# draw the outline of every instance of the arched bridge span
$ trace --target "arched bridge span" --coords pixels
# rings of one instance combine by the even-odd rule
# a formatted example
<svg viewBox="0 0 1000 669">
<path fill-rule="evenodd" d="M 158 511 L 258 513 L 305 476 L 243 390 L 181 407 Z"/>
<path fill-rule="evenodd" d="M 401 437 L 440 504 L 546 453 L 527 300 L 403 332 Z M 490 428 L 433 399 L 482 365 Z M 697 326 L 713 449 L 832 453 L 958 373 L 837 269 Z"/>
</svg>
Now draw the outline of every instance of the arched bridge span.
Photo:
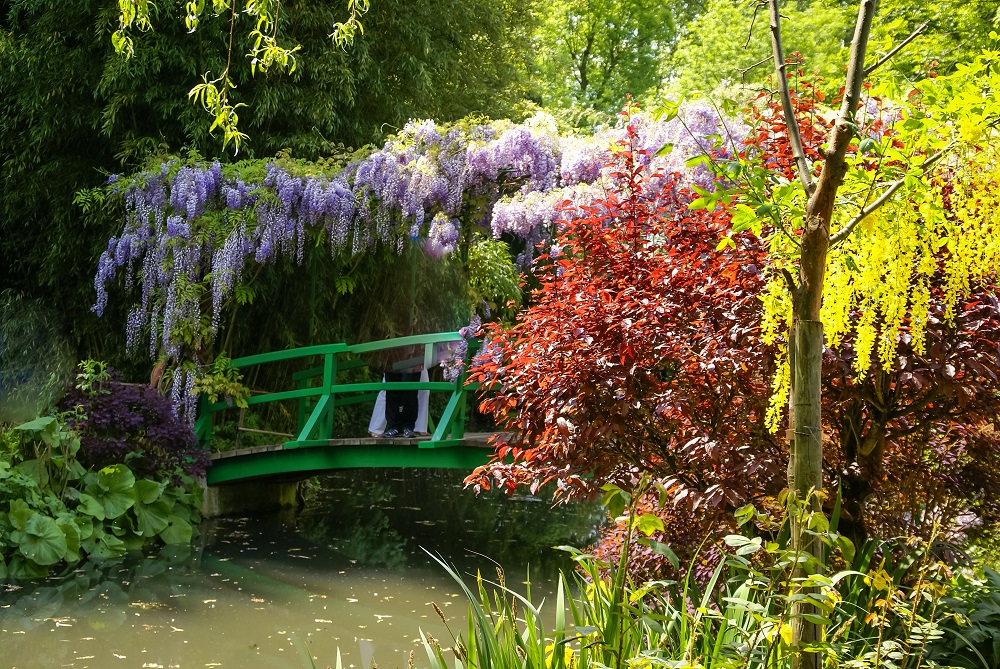
<svg viewBox="0 0 1000 669">
<path fill-rule="evenodd" d="M 294 479 L 334 469 L 375 467 L 454 468 L 471 470 L 489 460 L 488 433 L 465 434 L 467 394 L 471 389 L 463 373 L 454 381 L 377 381 L 355 382 L 337 380 L 339 375 L 350 370 L 369 366 L 372 358 L 392 359 L 391 369 L 402 370 L 420 367 L 429 371 L 451 356 L 464 340 L 456 331 L 353 344 L 336 343 L 272 352 L 235 359 L 231 363 L 247 378 L 250 368 L 279 362 L 300 370 L 289 375 L 288 388 L 251 394 L 246 403 L 251 407 L 272 403 L 292 404 L 297 415 L 295 434 L 264 433 L 275 435 L 276 443 L 214 453 L 207 474 L 208 486 L 242 481 Z M 410 439 L 398 438 L 347 437 L 334 434 L 334 411 L 356 403 L 374 405 L 380 392 L 388 390 L 428 391 L 431 395 L 447 394 L 447 402 L 437 415 L 428 415 L 428 435 Z M 210 402 L 203 397 L 195 429 L 201 442 L 210 446 L 214 437 L 213 429 L 225 412 L 240 411 L 224 402 Z"/>
</svg>

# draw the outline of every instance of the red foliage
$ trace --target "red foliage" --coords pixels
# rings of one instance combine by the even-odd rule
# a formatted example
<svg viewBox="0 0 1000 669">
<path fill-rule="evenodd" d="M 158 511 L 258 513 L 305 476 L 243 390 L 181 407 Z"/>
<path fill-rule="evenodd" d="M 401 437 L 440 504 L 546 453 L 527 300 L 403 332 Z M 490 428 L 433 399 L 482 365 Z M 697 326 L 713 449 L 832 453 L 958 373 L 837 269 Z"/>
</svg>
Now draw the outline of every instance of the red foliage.
<svg viewBox="0 0 1000 669">
<path fill-rule="evenodd" d="M 742 503 L 775 494 L 784 486 L 787 457 L 782 439 L 762 427 L 775 355 L 758 341 L 765 247 L 755 236 L 736 235 L 736 247 L 717 252 L 716 243 L 731 227 L 728 210 L 688 210 L 692 195 L 679 188 L 673 175 L 646 174 L 634 146 L 625 144 L 615 156 L 617 169 L 612 190 L 561 231 L 550 254 L 540 256 L 534 268 L 539 282 L 532 304 L 507 331 L 494 324 L 485 328 L 489 343 L 471 369 L 471 380 L 482 383 L 481 407 L 505 433 L 496 439 L 494 460 L 466 480 L 477 488 L 538 486 L 555 480 L 562 494 L 588 494 L 609 480 L 628 488 L 640 470 L 650 470 L 668 485 L 673 506 L 663 511 L 667 532 L 660 538 L 682 555 L 692 553 L 708 525 Z M 870 530 L 881 536 L 917 531 L 924 516 L 950 521 L 972 513 L 985 523 L 1000 522 L 1000 431 L 986 423 L 1000 415 L 1000 309 L 995 286 L 987 286 L 964 305 L 952 327 L 944 321 L 940 299 L 933 299 L 926 354 L 915 355 L 904 327 L 897 364 L 890 370 L 875 364 L 863 378 L 855 378 L 851 340 L 825 352 L 824 364 L 824 415 L 827 426 L 827 480 L 831 490 L 843 490 L 842 529 L 859 540 Z M 748 152 L 765 155 L 768 165 L 793 179 L 793 161 L 781 118 L 774 102 L 760 110 L 761 130 L 749 140 Z M 811 97 L 797 97 L 807 155 L 815 160 L 827 129 Z M 644 575 L 663 574 L 659 555 L 640 553 L 637 567 Z M 874 114 L 863 131 L 879 136 L 892 130 Z M 610 555 L 619 539 L 613 529 L 598 550 Z"/>
<path fill-rule="evenodd" d="M 876 359 L 866 375 L 856 379 L 853 348 L 849 339 L 836 349 L 827 349 L 824 359 L 824 405 L 832 443 L 828 460 L 831 481 L 841 485 L 849 521 L 856 522 L 858 538 L 873 530 L 878 535 L 929 533 L 933 519 L 949 525 L 961 516 L 990 526 L 1000 522 L 1000 433 L 990 424 L 1000 413 L 1000 309 L 995 286 L 979 289 L 958 311 L 953 326 L 946 322 L 940 290 L 933 290 L 930 316 L 926 327 L 927 351 L 917 356 L 904 325 L 894 368 L 885 370 Z"/>
<path fill-rule="evenodd" d="M 758 95 L 754 102 L 747 111 L 748 121 L 754 131 L 744 140 L 752 153 L 763 157 L 763 166 L 790 181 L 797 180 L 796 166 L 780 101 L 771 94 L 765 92 Z M 792 105 L 799 123 L 800 137 L 806 157 L 810 164 L 815 164 L 823 158 L 819 148 L 826 140 L 832 124 L 819 115 L 818 103 L 824 96 L 817 86 L 808 81 L 801 81 L 798 88 L 790 89 Z"/>
<path fill-rule="evenodd" d="M 481 410 L 492 415 L 505 433 L 497 439 L 494 461 L 470 475 L 467 482 L 478 487 L 530 485 L 534 489 L 547 481 L 557 481 L 562 494 L 589 492 L 610 480 L 628 488 L 638 467 L 664 478 L 675 502 L 696 510 L 725 510 L 781 487 L 785 458 L 777 439 L 762 427 L 774 357 L 758 340 L 764 247 L 758 239 L 744 234 L 736 238 L 737 247 L 717 252 L 716 244 L 730 226 L 728 211 L 688 210 L 691 194 L 677 187 L 675 177 L 645 172 L 635 146 L 624 144 L 616 155 L 613 189 L 560 232 L 551 253 L 540 257 L 535 269 L 540 281 L 533 305 L 521 313 L 513 328 L 487 327 L 488 351 L 474 363 L 470 378 L 483 384 Z"/>
</svg>

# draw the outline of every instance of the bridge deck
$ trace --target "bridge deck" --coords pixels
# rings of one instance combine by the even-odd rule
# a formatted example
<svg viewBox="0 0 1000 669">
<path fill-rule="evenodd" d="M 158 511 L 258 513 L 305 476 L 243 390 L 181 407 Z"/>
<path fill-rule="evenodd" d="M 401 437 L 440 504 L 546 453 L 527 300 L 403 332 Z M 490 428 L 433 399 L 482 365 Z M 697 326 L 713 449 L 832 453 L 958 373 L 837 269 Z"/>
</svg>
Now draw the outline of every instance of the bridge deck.
<svg viewBox="0 0 1000 669">
<path fill-rule="evenodd" d="M 466 433 L 463 438 L 444 442 L 432 442 L 429 437 L 406 438 L 365 438 L 314 440 L 309 442 L 289 442 L 251 447 L 214 453 L 210 456 L 212 463 L 207 472 L 207 484 L 214 485 L 264 478 L 299 478 L 337 469 L 384 467 L 472 469 L 487 462 L 494 451 L 487 445 L 492 433 Z"/>
<path fill-rule="evenodd" d="M 326 440 L 325 444 L 313 444 L 312 447 L 325 445 L 332 447 L 371 446 L 418 446 L 422 443 L 430 443 L 430 436 L 421 436 L 413 438 L 386 438 L 376 437 L 332 439 Z M 284 443 L 277 443 L 211 453 L 210 458 L 213 462 L 228 458 L 244 456 L 258 453 L 279 451 L 302 447 L 288 446 Z M 488 447 L 488 441 L 495 433 L 466 433 L 457 446 Z"/>
</svg>

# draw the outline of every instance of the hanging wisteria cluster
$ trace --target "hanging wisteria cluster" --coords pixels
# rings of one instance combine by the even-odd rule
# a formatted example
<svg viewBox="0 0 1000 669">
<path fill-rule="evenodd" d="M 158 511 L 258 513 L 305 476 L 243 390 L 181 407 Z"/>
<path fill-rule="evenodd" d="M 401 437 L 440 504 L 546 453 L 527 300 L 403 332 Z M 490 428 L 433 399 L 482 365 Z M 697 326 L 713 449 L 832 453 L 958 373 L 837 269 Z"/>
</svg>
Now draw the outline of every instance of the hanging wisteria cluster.
<svg viewBox="0 0 1000 669">
<path fill-rule="evenodd" d="M 432 121 L 412 121 L 380 149 L 334 173 L 317 173 L 317 166 L 282 161 L 248 167 L 169 162 L 126 179 L 111 177 L 107 189 L 123 197 L 127 217 L 121 234 L 111 239 L 100 259 L 95 281 L 97 297 L 93 310 L 100 316 L 108 302 L 108 284 L 123 271 L 126 285 L 141 283 L 141 298 L 127 317 L 127 344 L 134 351 L 148 332 L 148 352 L 177 364 L 214 339 L 222 307 L 240 283 L 249 263 L 267 263 L 281 256 L 302 262 L 307 242 L 324 236 L 330 252 L 360 254 L 380 243 L 401 249 L 408 237 L 437 259 L 454 253 L 464 230 L 523 238 L 527 250 L 520 260 L 528 265 L 535 248 L 573 211 L 560 206 L 566 199 L 583 206 L 600 195 L 610 153 L 624 134 L 625 122 L 636 128 L 650 168 L 679 173 L 684 184 L 709 187 L 715 178 L 704 165 L 687 170 L 684 162 L 698 153 L 725 151 L 741 142 L 746 130 L 723 122 L 711 107 L 690 106 L 665 123 L 637 113 L 623 119 L 620 125 L 589 136 L 560 136 L 553 118 L 540 114 L 518 125 L 507 121 L 439 126 Z M 191 375 L 177 373 L 171 394 L 178 409 L 190 407 Z"/>
</svg>

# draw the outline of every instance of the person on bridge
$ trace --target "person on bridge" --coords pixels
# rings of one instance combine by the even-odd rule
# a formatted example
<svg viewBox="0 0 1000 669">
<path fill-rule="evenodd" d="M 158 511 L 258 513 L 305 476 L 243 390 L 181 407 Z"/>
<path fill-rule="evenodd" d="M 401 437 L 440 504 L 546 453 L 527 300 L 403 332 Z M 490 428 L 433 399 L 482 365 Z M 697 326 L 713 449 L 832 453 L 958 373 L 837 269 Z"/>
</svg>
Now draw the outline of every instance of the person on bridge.
<svg viewBox="0 0 1000 669">
<path fill-rule="evenodd" d="M 399 437 L 409 438 L 428 435 L 429 390 L 413 391 L 379 391 L 370 421 L 368 431 L 371 436 L 388 438 Z M 411 367 L 409 374 L 416 375 L 419 369 L 418 379 L 411 376 L 403 379 L 391 365 L 382 378 L 383 382 L 391 381 L 416 380 L 425 383 L 429 381 L 428 371 L 421 363 Z M 446 342 L 435 348 L 431 366 L 440 365 L 454 356 L 454 342 Z M 416 399 L 416 416 L 411 420 L 412 404 L 414 395 Z M 404 398 L 405 393 L 411 393 Z"/>
<path fill-rule="evenodd" d="M 386 427 L 381 437 L 388 438 L 400 437 L 405 438 L 412 438 L 416 437 L 415 428 L 419 411 L 419 391 L 413 390 L 385 390 L 385 415 Z M 417 372 L 413 371 L 404 372 L 386 370 L 383 379 L 388 382 L 408 382 L 424 380 L 427 375 L 426 371 Z"/>
</svg>

